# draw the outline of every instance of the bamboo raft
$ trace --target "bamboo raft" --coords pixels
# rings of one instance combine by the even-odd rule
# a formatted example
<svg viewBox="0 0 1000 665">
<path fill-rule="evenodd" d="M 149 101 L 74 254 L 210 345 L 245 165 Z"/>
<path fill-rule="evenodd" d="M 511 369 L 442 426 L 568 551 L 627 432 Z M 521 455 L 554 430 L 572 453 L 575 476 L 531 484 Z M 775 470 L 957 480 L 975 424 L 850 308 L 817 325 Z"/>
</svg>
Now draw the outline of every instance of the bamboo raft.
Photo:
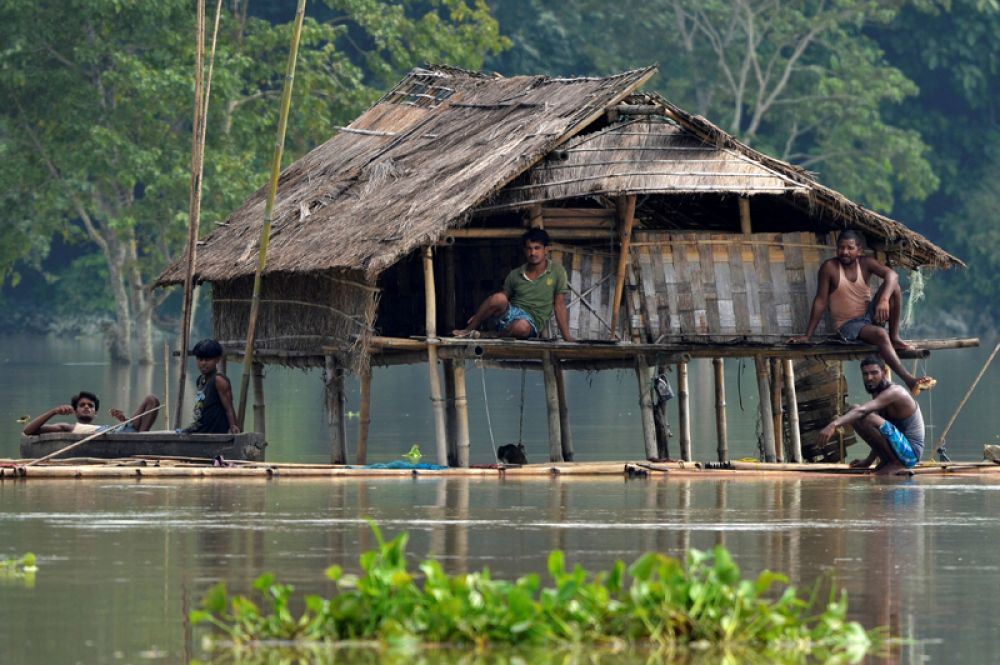
<svg viewBox="0 0 1000 665">
<path fill-rule="evenodd" d="M 228 462 L 233 465 L 226 467 L 210 466 L 203 458 L 135 456 L 130 458 L 111 460 L 88 458 L 71 458 L 34 466 L 25 466 L 26 460 L 0 459 L 0 481 L 14 481 L 27 479 L 190 478 L 202 479 L 209 478 L 301 478 L 305 479 L 386 477 L 409 478 L 459 477 L 504 479 L 625 477 L 630 478 L 740 479 L 767 478 L 840 477 L 873 478 L 873 471 L 848 468 L 846 464 L 813 464 L 743 462 L 715 463 L 624 461 L 542 464 L 439 469 L 382 469 L 341 465 L 251 462 Z M 967 475 L 1000 477 L 1000 462 L 975 462 L 923 463 L 911 471 L 900 475 L 933 476 Z"/>
</svg>

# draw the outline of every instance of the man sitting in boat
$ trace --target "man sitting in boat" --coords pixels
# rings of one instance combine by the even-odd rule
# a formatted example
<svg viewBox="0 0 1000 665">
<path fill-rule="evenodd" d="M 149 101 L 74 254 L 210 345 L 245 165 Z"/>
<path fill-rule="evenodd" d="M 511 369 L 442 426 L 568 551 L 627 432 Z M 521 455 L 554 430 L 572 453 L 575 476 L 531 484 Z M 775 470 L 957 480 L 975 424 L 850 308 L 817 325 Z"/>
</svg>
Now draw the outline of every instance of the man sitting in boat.
<svg viewBox="0 0 1000 665">
<path fill-rule="evenodd" d="M 549 235 L 542 229 L 531 229 L 522 235 L 523 246 L 526 262 L 508 273 L 501 290 L 488 297 L 468 320 L 465 328 L 454 330 L 453 335 L 457 337 L 480 337 L 480 326 L 488 324 L 484 335 L 524 339 L 537 338 L 547 324 L 554 310 L 560 333 L 565 341 L 574 341 L 569 328 L 568 313 L 565 295 L 568 290 L 568 281 L 565 268 L 548 258 Z"/>
<path fill-rule="evenodd" d="M 241 429 L 237 422 L 232 402 L 232 390 L 230 380 L 223 374 L 218 371 L 217 367 L 223 356 L 223 349 L 220 343 L 213 339 L 206 339 L 197 343 L 191 351 L 197 361 L 200 374 L 196 382 L 196 391 L 192 423 L 178 432 L 183 434 L 240 433 Z"/>
<path fill-rule="evenodd" d="M 93 422 L 99 409 L 100 401 L 96 394 L 88 391 L 81 391 L 71 398 L 70 404 L 61 405 L 53 408 L 29 422 L 22 431 L 26 435 L 33 435 L 57 432 L 67 432 L 77 434 L 90 434 L 112 427 L 98 425 Z M 120 428 L 119 432 L 145 432 L 150 430 L 156 419 L 160 402 L 155 395 L 150 394 L 145 397 L 134 412 L 132 421 Z M 76 423 L 62 423 L 46 424 L 48 420 L 58 415 L 75 415 Z M 128 420 L 120 409 L 112 408 L 109 412 L 111 416 L 121 422 Z"/>
<path fill-rule="evenodd" d="M 880 356 L 872 355 L 861 361 L 861 372 L 866 391 L 872 395 L 873 399 L 859 406 L 855 406 L 843 415 L 837 418 L 819 432 L 818 446 L 822 447 L 831 439 L 837 427 L 851 426 L 857 434 L 869 444 L 871 452 L 866 459 L 852 461 L 850 467 L 855 468 L 868 468 L 878 458 L 879 462 L 875 473 L 888 474 L 916 466 L 924 449 L 925 428 L 920 407 L 909 392 L 902 387 L 889 381 L 884 360 Z"/>
<path fill-rule="evenodd" d="M 899 336 L 899 327 L 902 296 L 897 273 L 872 257 L 862 256 L 860 232 L 849 229 L 840 233 L 837 240 L 837 256 L 826 260 L 821 264 L 818 275 L 818 285 L 805 335 L 789 338 L 788 343 L 809 343 L 828 304 L 835 329 L 844 341 L 853 342 L 858 340 L 876 346 L 880 354 L 915 396 L 937 383 L 929 376 L 916 377 L 906 371 L 896 352 L 913 348 Z M 873 274 L 884 280 L 873 300 L 868 284 L 869 277 Z"/>
</svg>

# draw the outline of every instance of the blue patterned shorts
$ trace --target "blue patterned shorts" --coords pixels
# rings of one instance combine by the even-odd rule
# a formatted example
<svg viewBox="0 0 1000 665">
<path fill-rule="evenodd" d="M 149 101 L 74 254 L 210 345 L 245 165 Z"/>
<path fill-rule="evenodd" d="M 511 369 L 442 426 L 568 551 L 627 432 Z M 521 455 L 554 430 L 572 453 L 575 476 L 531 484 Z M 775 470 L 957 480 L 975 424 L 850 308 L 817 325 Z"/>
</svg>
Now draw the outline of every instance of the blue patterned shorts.
<svg viewBox="0 0 1000 665">
<path fill-rule="evenodd" d="M 898 459 L 902 463 L 908 468 L 912 468 L 917 465 L 919 458 L 906 436 L 891 423 L 886 420 L 879 428 L 880 432 L 889 444 Z"/>
<path fill-rule="evenodd" d="M 524 320 L 528 322 L 531 328 L 531 332 L 528 338 L 538 337 L 538 331 L 532 317 L 528 312 L 521 308 L 511 304 L 503 315 L 502 315 L 495 320 L 495 328 L 497 332 L 503 332 L 515 321 L 520 320 Z"/>
</svg>

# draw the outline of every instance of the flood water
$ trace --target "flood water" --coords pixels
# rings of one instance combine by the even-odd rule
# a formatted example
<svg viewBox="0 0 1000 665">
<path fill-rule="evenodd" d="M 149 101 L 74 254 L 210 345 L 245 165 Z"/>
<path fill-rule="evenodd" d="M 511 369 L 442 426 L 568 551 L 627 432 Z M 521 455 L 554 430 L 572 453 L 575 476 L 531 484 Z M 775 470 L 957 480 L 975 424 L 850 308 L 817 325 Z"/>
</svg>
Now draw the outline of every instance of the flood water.
<svg viewBox="0 0 1000 665">
<path fill-rule="evenodd" d="M 911 641 L 882 662 L 918 663 L 999 662 L 994 619 L 1000 615 L 1000 553 L 994 544 L 1000 518 L 1000 481 L 964 476 L 909 479 L 810 478 L 777 480 L 657 479 L 371 479 L 239 481 L 0 481 L 0 558 L 32 551 L 40 558 L 34 585 L 0 580 L 0 663 L 184 662 L 199 655 L 199 634 L 184 619 L 210 585 L 223 578 L 234 591 L 247 591 L 254 577 L 269 570 L 307 593 L 330 593 L 322 571 L 334 562 L 356 571 L 358 553 L 375 545 L 364 518 L 374 518 L 389 535 L 409 531 L 411 560 L 437 556 L 451 573 L 489 566 L 497 578 L 544 571 L 549 550 L 564 549 L 569 562 L 600 570 L 654 549 L 676 556 L 724 542 L 748 576 L 767 568 L 784 572 L 805 587 L 823 574 L 849 590 L 852 617 L 868 627 L 883 625 Z M 102 410 L 138 399 L 144 392 L 164 393 L 162 368 L 118 370 L 105 364 L 100 348 L 88 342 L 6 338 L 0 348 L 0 457 L 17 456 L 19 416 L 37 414 L 84 387 L 102 395 Z M 577 459 L 636 459 L 642 450 L 634 374 L 568 375 Z M 319 374 L 275 369 L 267 376 L 269 460 L 324 461 L 328 455 Z M 432 452 L 433 429 L 426 389 L 426 367 L 375 371 L 371 461 L 395 459 L 415 442 Z M 518 440 L 521 373 L 487 371 L 485 400 L 479 368 L 468 370 L 474 462 L 488 462 L 492 457 L 487 408 L 497 444 Z M 937 389 L 919 399 L 930 426 L 942 429 L 984 361 L 989 349 L 935 353 L 927 369 L 940 380 Z M 954 459 L 980 459 L 982 444 L 996 440 L 1000 369 L 990 370 L 947 438 Z M 756 455 L 754 378 L 727 362 L 732 457 Z M 695 363 L 692 369 L 693 448 L 697 459 L 711 459 L 715 449 L 711 383 Z M 539 376 L 526 375 L 524 437 L 531 461 L 543 461 L 547 447 Z M 852 399 L 865 398 L 852 375 Z"/>
</svg>

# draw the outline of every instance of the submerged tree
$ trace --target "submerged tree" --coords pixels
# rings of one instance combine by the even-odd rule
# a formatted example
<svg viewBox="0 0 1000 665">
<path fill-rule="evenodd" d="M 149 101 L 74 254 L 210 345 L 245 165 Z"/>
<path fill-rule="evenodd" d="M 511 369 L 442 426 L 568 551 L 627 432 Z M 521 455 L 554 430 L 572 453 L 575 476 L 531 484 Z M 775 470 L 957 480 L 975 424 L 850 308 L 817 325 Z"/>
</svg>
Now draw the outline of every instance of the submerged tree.
<svg viewBox="0 0 1000 665">
<path fill-rule="evenodd" d="M 7 276 L 16 261 L 45 252 L 46 239 L 55 231 L 93 246 L 104 259 L 115 304 L 115 325 L 110 340 L 113 360 L 152 362 L 151 319 L 158 300 L 149 290 L 149 280 L 180 250 L 188 213 L 195 11 L 188 0 L 65 0 L 61 2 L 6 1 L 0 7 L 0 94 L 7 102 L 0 110 L 0 191 L 4 191 L 4 250 L 0 255 L 0 276 Z M 505 45 L 483 0 L 442 0 L 375 3 L 365 0 L 328 0 L 323 22 L 307 18 L 296 79 L 288 154 L 290 160 L 323 140 L 375 98 L 385 82 L 425 60 L 447 60 L 462 66 L 481 67 L 483 54 Z M 264 180 L 284 70 L 290 26 L 273 24 L 252 16 L 249 0 L 229 0 L 225 4 L 209 117 L 202 219 L 209 225 L 219 221 Z"/>
</svg>

